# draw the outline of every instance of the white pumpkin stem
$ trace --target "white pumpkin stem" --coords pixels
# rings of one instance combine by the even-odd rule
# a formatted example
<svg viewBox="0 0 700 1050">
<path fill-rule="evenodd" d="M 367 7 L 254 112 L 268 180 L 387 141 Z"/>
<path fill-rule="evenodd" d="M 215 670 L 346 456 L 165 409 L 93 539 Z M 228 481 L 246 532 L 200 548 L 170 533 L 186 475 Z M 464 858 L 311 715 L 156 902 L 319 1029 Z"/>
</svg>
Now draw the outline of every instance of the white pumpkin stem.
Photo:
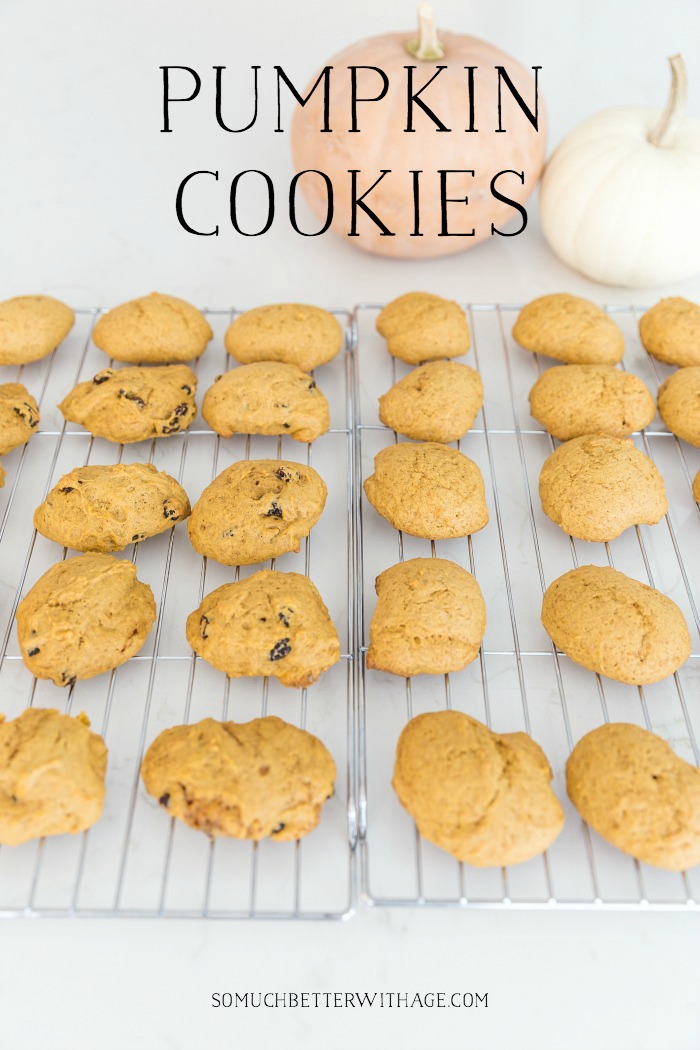
<svg viewBox="0 0 700 1050">
<path fill-rule="evenodd" d="M 668 61 L 671 67 L 672 81 L 668 100 L 659 120 L 648 136 L 648 141 L 659 148 L 667 148 L 673 145 L 679 125 L 684 115 L 687 96 L 687 78 L 686 69 L 682 56 L 678 54 L 670 57 Z"/>
<path fill-rule="evenodd" d="M 441 59 L 445 56 L 445 52 L 438 38 L 432 6 L 426 2 L 418 5 L 419 37 L 406 45 L 407 51 L 421 61 L 432 61 Z"/>
</svg>

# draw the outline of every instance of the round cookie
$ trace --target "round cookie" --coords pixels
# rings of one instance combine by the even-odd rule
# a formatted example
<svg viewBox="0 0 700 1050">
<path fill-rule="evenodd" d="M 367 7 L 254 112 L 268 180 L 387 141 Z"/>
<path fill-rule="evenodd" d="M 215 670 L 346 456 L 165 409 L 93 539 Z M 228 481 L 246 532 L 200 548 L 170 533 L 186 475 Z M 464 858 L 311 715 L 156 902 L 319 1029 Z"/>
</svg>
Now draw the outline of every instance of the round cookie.
<svg viewBox="0 0 700 1050">
<path fill-rule="evenodd" d="M 237 433 L 273 435 L 287 435 L 298 441 L 311 442 L 329 430 L 330 418 L 328 402 L 311 376 L 292 364 L 276 361 L 252 363 L 235 368 L 218 377 L 206 393 L 202 405 L 202 415 L 215 432 L 224 437 Z"/>
<path fill-rule="evenodd" d="M 0 488 L 4 487 L 6 479 L 6 473 L 4 469 L 0 463 Z"/>
<path fill-rule="evenodd" d="M 197 410 L 194 398 L 197 382 L 194 374 L 185 364 L 147 367 L 134 366 L 117 370 L 105 369 L 89 380 L 78 384 L 58 406 L 66 420 L 81 424 L 94 435 L 116 443 L 130 443 L 174 434 L 188 428 L 196 416 Z"/>
<path fill-rule="evenodd" d="M 680 368 L 666 379 L 659 389 L 658 398 L 659 413 L 671 432 L 692 445 L 700 448 L 700 366 Z"/>
<path fill-rule="evenodd" d="M 624 437 L 647 426 L 654 418 L 656 407 L 654 399 L 644 383 L 635 375 L 608 365 L 568 365 L 549 368 L 543 372 L 530 391 L 529 399 L 531 415 L 554 437 L 564 442 L 588 434 L 603 433 L 618 437 Z"/>
<path fill-rule="evenodd" d="M 694 479 L 692 489 L 693 495 L 696 502 L 700 503 L 700 469 Z"/>
<path fill-rule="evenodd" d="M 18 717 L 8 723 L 0 714 L 0 845 L 16 845 L 45 836 L 81 832 L 92 826 L 101 816 L 104 802 L 107 749 L 101 736 L 91 732 L 89 719 L 83 713 L 74 719 L 53 709 L 28 708 Z"/>
<path fill-rule="evenodd" d="M 483 478 L 477 465 L 460 452 L 443 444 L 433 442 L 418 444 L 403 442 L 383 448 L 374 459 L 375 473 L 364 481 L 364 491 L 371 504 L 395 528 L 411 535 L 432 539 L 441 539 L 466 536 L 483 528 L 488 523 L 488 511 L 485 500 Z"/>
<path fill-rule="evenodd" d="M 309 578 L 301 574 L 262 570 L 242 580 L 221 586 L 205 597 L 199 607 L 187 618 L 186 633 L 188 642 L 197 654 L 230 677 L 254 676 L 275 677 L 286 687 L 303 688 L 315 682 L 321 673 L 337 662 L 341 655 L 338 634 L 318 591 Z"/>
<path fill-rule="evenodd" d="M 52 297 L 41 295 L 27 295 L 13 298 L 0 302 L 0 365 L 23 364 L 38 360 L 52 352 L 71 330 L 74 322 L 74 313 L 69 307 Z"/>
<path fill-rule="evenodd" d="M 459 860 L 479 867 L 515 865 L 530 859 L 548 849 L 563 827 L 564 813 L 549 784 L 553 775 L 542 749 L 525 733 L 496 734 L 476 720 L 460 712 L 451 710 L 418 715 L 405 726 L 398 741 L 392 784 L 402 805 L 413 817 L 421 835 Z"/>
<path fill-rule="evenodd" d="M 588 565 L 569 571 L 554 581 L 545 592 L 542 607 L 542 624 L 557 648 L 583 667 L 617 681 L 633 685 L 650 684 L 672 675 L 689 657 L 691 650 L 690 634 L 681 610 L 672 600 L 658 591 L 611 568 Z"/>
<path fill-rule="evenodd" d="M 585 299 L 564 293 L 558 293 L 537 298 L 522 308 L 513 329 L 513 337 L 523 348 L 563 362 L 581 364 L 616 364 L 622 359 L 624 351 L 624 340 L 623 333 L 611 318 L 601 308 Z"/>
<path fill-rule="evenodd" d="M 427 363 L 415 369 L 397 383 L 379 399 L 379 419 L 388 427 L 415 440 L 440 442 L 447 444 L 460 438 L 473 426 L 476 416 L 483 404 L 483 385 L 479 373 L 465 364 L 440 360 Z"/>
<path fill-rule="evenodd" d="M 200 356 L 213 336 L 211 327 L 200 311 L 180 298 L 154 292 L 146 296 L 121 304 L 101 316 L 95 324 L 92 335 L 93 343 L 111 358 L 120 362 L 161 364 L 188 362 Z"/>
<path fill-rule="evenodd" d="M 185 491 L 174 479 L 151 464 L 120 464 L 106 466 L 96 465 L 78 467 L 62 477 L 34 513 L 34 526 L 42 535 L 71 549 L 86 552 L 109 552 L 122 550 L 128 545 L 161 533 L 189 515 L 190 505 Z"/>
<path fill-rule="evenodd" d="M 668 510 L 663 479 L 652 461 L 635 447 L 631 440 L 599 434 L 575 438 L 558 447 L 546 460 L 540 473 L 539 492 L 545 514 L 571 536 L 585 540 L 604 542 L 614 539 L 634 524 L 656 524 Z"/>
<path fill-rule="evenodd" d="M 639 323 L 640 336 L 645 349 L 655 358 L 665 363 L 680 366 L 700 365 L 700 305 L 680 297 L 664 298 L 641 317 Z"/>
<path fill-rule="evenodd" d="M 137 580 L 135 564 L 103 554 L 84 554 L 55 564 L 43 574 L 19 604 L 16 615 L 19 645 L 24 663 L 37 678 L 50 679 L 58 686 L 72 685 L 77 679 L 87 679 L 123 664 L 141 648 L 156 618 L 156 608 L 151 588 Z"/>
<path fill-rule="evenodd" d="M 367 667 L 406 677 L 419 674 L 442 674 L 463 669 L 477 657 L 486 626 L 486 607 L 477 581 L 469 572 L 451 561 L 435 558 L 415 558 L 393 566 L 381 573 L 376 580 L 378 603 L 370 624 L 370 643 L 367 655 Z"/>
<path fill-rule="evenodd" d="M 411 364 L 443 358 L 452 358 L 466 354 L 470 347 L 470 335 L 466 317 L 459 304 L 436 295 L 420 292 L 411 292 L 398 297 L 381 310 L 376 320 L 376 328 L 387 341 L 387 350 L 393 356 Z"/>
<path fill-rule="evenodd" d="M 601 726 L 585 735 L 573 749 L 566 766 L 567 791 L 574 805 L 584 820 L 603 838 L 624 852 L 644 862 L 667 870 L 682 871 L 700 863 L 700 770 L 677 756 L 665 740 L 653 733 L 632 724 L 614 723 Z"/>
<path fill-rule="evenodd" d="M 340 324 L 332 314 L 318 307 L 301 304 L 273 304 L 255 308 L 237 317 L 225 333 L 224 342 L 229 354 L 243 364 L 259 361 L 279 361 L 295 365 L 304 372 L 308 372 L 334 358 L 342 347 L 343 334 Z"/>
<path fill-rule="evenodd" d="M 244 460 L 233 464 L 218 475 L 204 491 L 192 510 L 188 525 L 188 532 L 192 545 L 197 552 L 227 565 L 248 565 L 274 558 L 291 551 L 299 552 L 301 539 L 307 536 L 322 514 L 327 496 L 327 489 L 323 480 L 313 468 L 298 463 L 276 460 Z"/>
<path fill-rule="evenodd" d="M 336 770 L 332 756 L 318 738 L 275 717 L 270 716 L 245 723 L 221 722 L 208 718 L 196 724 L 176 726 L 165 730 L 151 744 L 144 758 L 141 773 L 145 788 L 169 814 L 187 825 L 212 837 L 225 836 L 240 839 L 290 841 L 303 837 L 317 827 L 324 802 L 333 795 Z"/>
<path fill-rule="evenodd" d="M 8 383 L 0 385 L 0 455 L 3 455 L 15 448 L 27 443 L 37 427 L 40 420 L 38 404 L 21 383 Z"/>
</svg>

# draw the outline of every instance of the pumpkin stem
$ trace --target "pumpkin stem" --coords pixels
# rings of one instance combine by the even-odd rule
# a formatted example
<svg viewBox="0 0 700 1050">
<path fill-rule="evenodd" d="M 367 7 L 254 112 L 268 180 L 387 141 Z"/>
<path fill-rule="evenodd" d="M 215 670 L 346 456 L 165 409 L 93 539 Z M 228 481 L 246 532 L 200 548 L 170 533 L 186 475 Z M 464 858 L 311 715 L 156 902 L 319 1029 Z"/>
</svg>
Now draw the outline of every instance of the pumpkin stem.
<svg viewBox="0 0 700 1050">
<path fill-rule="evenodd" d="M 672 81 L 668 100 L 659 120 L 648 136 L 648 141 L 657 147 L 666 148 L 673 146 L 678 127 L 684 115 L 687 95 L 687 77 L 685 65 L 682 56 L 678 54 L 670 57 L 668 61 L 671 66 Z"/>
<path fill-rule="evenodd" d="M 406 46 L 407 51 L 421 61 L 432 61 L 441 59 L 445 56 L 445 52 L 439 40 L 435 24 L 432 6 L 427 3 L 420 3 L 418 7 L 419 33 L 418 38 L 410 42 Z"/>
</svg>

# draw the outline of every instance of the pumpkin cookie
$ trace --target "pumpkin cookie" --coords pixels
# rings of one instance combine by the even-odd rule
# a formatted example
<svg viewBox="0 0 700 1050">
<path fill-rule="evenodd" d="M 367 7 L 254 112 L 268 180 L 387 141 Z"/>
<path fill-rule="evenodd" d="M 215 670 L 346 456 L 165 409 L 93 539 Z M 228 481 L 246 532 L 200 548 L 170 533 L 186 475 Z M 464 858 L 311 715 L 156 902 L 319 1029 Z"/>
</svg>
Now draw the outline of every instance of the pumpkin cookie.
<svg viewBox="0 0 700 1050">
<path fill-rule="evenodd" d="M 300 442 L 312 442 L 330 428 L 330 419 L 328 402 L 311 376 L 292 364 L 270 361 L 240 366 L 218 377 L 206 393 L 202 405 L 202 415 L 215 432 L 227 438 L 235 433 L 277 435 L 287 435 Z"/>
<path fill-rule="evenodd" d="M 141 648 L 155 620 L 156 610 L 151 588 L 137 580 L 135 564 L 103 554 L 85 554 L 55 564 L 38 580 L 20 603 L 16 614 L 19 645 L 24 663 L 37 678 L 50 679 L 58 686 L 72 685 L 77 679 L 87 679 L 123 664 Z"/>
<path fill-rule="evenodd" d="M 52 352 L 71 330 L 74 322 L 74 312 L 63 303 L 49 296 L 30 295 L 17 297 L 0 302 L 0 365 L 23 364 L 40 359 Z"/>
<path fill-rule="evenodd" d="M 564 367 L 553 367 L 544 371 L 532 388 L 529 397 L 531 415 L 542 424 L 547 432 L 562 441 L 590 434 L 603 433 L 618 437 L 624 437 L 647 426 L 654 417 L 656 409 L 655 401 L 646 386 L 637 376 L 608 365 L 568 365 Z"/>
<path fill-rule="evenodd" d="M 616 364 L 622 359 L 624 351 L 624 335 L 615 323 L 601 308 L 585 299 L 563 293 L 558 293 L 537 298 L 522 308 L 513 329 L 513 337 L 523 348 L 566 363 L 587 364 Z"/>
<path fill-rule="evenodd" d="M 386 426 L 415 440 L 448 443 L 458 440 L 473 426 L 476 416 L 483 404 L 483 385 L 479 373 L 466 365 L 452 361 L 433 361 L 418 367 L 394 385 L 386 394 L 379 398 L 379 418 Z"/>
<path fill-rule="evenodd" d="M 646 685 L 672 675 L 689 657 L 691 650 L 690 635 L 682 612 L 674 602 L 660 592 L 611 568 L 588 565 L 570 571 L 555 580 L 545 591 L 542 608 L 542 623 L 555 645 L 575 662 L 590 670 L 620 682 L 635 685 Z"/>
<path fill-rule="evenodd" d="M 219 587 L 204 598 L 200 606 L 188 618 L 186 628 L 187 640 L 196 653 L 230 677 L 254 676 L 277 677 L 285 687 L 305 687 L 316 681 L 320 674 L 340 659 L 340 645 L 337 632 L 317 589 L 307 577 L 301 574 L 262 570 L 245 579 Z"/>
<path fill-rule="evenodd" d="M 134 464 L 81 466 L 63 476 L 34 513 L 34 526 L 44 536 L 74 550 L 89 552 L 109 552 L 122 550 L 128 545 L 161 533 L 189 515 L 190 505 L 185 491 L 174 479 L 151 464 Z"/>
<path fill-rule="evenodd" d="M 668 510 L 663 479 L 652 461 L 629 440 L 600 434 L 575 438 L 556 449 L 545 462 L 540 475 L 539 492 L 545 514 L 568 534 L 584 540 L 605 542 L 615 538 L 634 524 L 656 524 Z"/>
<path fill-rule="evenodd" d="M 403 295 L 392 301 L 379 313 L 376 323 L 377 330 L 386 339 L 388 352 L 393 356 L 411 364 L 445 358 L 452 358 L 466 354 L 470 347 L 470 335 L 466 317 L 459 304 L 436 295 L 420 292 L 412 292 Z"/>
<path fill-rule="evenodd" d="M 16 845 L 45 836 L 80 832 L 92 826 L 101 816 L 104 802 L 107 749 L 101 736 L 89 731 L 90 722 L 84 713 L 74 719 L 53 709 L 28 708 L 18 717 L 7 723 L 0 714 L 0 845 Z"/>
<path fill-rule="evenodd" d="M 700 366 L 681 368 L 668 377 L 659 389 L 658 400 L 659 413 L 671 432 L 692 445 L 700 448 Z"/>
<path fill-rule="evenodd" d="M 176 726 L 165 730 L 153 742 L 144 756 L 141 773 L 146 790 L 168 813 L 190 827 L 214 837 L 223 836 L 257 841 L 269 836 L 277 841 L 292 841 L 305 836 L 317 826 L 323 805 L 333 794 L 336 771 L 332 756 L 318 738 L 275 717 L 270 716 L 245 723 L 221 722 L 208 718 L 196 724 Z"/>
<path fill-rule="evenodd" d="M 483 478 L 477 465 L 460 452 L 443 444 L 433 442 L 418 444 L 403 442 L 383 448 L 374 459 L 375 473 L 364 481 L 364 491 L 371 504 L 395 528 L 411 535 L 433 539 L 441 539 L 466 536 L 483 528 L 488 523 L 488 511 L 485 500 Z"/>
<path fill-rule="evenodd" d="M 194 397 L 196 378 L 193 372 L 183 364 L 157 367 L 129 367 L 117 370 L 105 369 L 89 380 L 78 384 L 58 406 L 67 420 L 83 425 L 94 435 L 116 443 L 131 443 L 177 433 L 189 427 L 197 413 Z"/>
<path fill-rule="evenodd" d="M 342 347 L 343 333 L 340 324 L 332 314 L 318 307 L 300 304 L 274 304 L 255 308 L 237 317 L 227 330 L 224 340 L 227 352 L 243 364 L 260 361 L 279 361 L 295 365 L 305 373 L 333 359 Z"/>
<path fill-rule="evenodd" d="M 197 552 L 228 565 L 252 564 L 274 558 L 291 551 L 299 552 L 301 539 L 307 536 L 320 517 L 326 503 L 327 491 L 325 483 L 314 469 L 298 463 L 274 460 L 246 460 L 235 463 L 218 475 L 204 491 L 192 510 L 188 525 L 188 531 L 192 545 Z"/>
<path fill-rule="evenodd" d="M 652 356 L 665 363 L 680 366 L 700 365 L 700 305 L 679 297 L 664 298 L 642 316 L 639 323 L 640 337 L 645 348 Z"/>
<path fill-rule="evenodd" d="M 669 870 L 681 871 L 700 863 L 700 770 L 677 756 L 664 739 L 633 724 L 613 723 L 601 726 L 583 737 L 571 753 L 566 766 L 567 789 L 570 798 L 584 820 L 607 841 L 626 853 L 646 863 Z"/>
<path fill-rule="evenodd" d="M 120 362 L 161 364 L 187 362 L 199 357 L 213 336 L 211 327 L 200 311 L 182 299 L 154 292 L 146 296 L 121 304 L 100 317 L 94 327 L 92 336 L 94 344 L 111 358 Z"/>
<path fill-rule="evenodd" d="M 453 710 L 419 715 L 410 721 L 399 736 L 392 784 L 402 805 L 414 819 L 421 835 L 458 859 L 476 866 L 504 866 L 523 862 L 545 851 L 557 837 L 564 823 L 564 813 L 549 784 L 553 775 L 542 749 L 525 733 L 496 734 L 477 720 Z"/>
<path fill-rule="evenodd" d="M 15 448 L 27 443 L 34 432 L 40 420 L 38 406 L 35 400 L 21 383 L 8 383 L 0 385 L 0 455 L 3 455 Z"/>
<path fill-rule="evenodd" d="M 451 561 L 435 558 L 415 558 L 393 566 L 380 574 L 375 581 L 378 603 L 370 625 L 370 641 L 366 666 L 406 677 L 419 674 L 439 674 L 460 670 L 472 662 L 477 656 L 486 627 L 486 607 L 477 581 L 470 573 Z"/>
</svg>

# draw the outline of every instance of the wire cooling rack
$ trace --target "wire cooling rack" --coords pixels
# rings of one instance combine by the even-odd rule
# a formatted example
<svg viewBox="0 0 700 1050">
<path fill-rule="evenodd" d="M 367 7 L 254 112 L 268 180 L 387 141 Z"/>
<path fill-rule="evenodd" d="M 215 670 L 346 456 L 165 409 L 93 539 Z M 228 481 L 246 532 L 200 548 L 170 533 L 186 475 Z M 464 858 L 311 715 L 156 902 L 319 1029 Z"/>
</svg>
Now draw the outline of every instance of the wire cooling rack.
<svg viewBox="0 0 700 1050">
<path fill-rule="evenodd" d="M 396 533 L 361 495 L 361 481 L 372 473 L 374 454 L 398 437 L 379 423 L 376 399 L 410 368 L 390 358 L 373 328 L 380 305 L 362 304 L 354 310 L 357 329 L 355 434 L 358 552 L 359 738 L 358 805 L 363 900 L 372 905 L 458 907 L 545 907 L 686 908 L 700 901 L 700 870 L 675 874 L 638 863 L 603 841 L 582 822 L 566 797 L 564 770 L 567 757 L 579 737 L 606 721 L 629 721 L 658 732 L 688 761 L 700 762 L 700 645 L 698 607 L 700 584 L 700 512 L 691 492 L 692 477 L 700 467 L 700 450 L 682 444 L 656 421 L 633 439 L 657 464 L 666 482 L 671 511 L 657 526 L 632 528 L 608 545 L 570 539 L 542 513 L 538 496 L 538 472 L 555 443 L 529 415 L 528 392 L 546 363 L 515 345 L 510 334 L 519 305 L 466 306 L 474 347 L 467 360 L 482 373 L 486 401 L 473 429 L 456 445 L 479 465 L 485 481 L 490 521 L 485 529 L 466 539 L 432 542 Z M 481 869 L 462 864 L 421 838 L 390 788 L 397 739 L 407 720 L 417 714 L 446 708 L 462 710 L 501 732 L 526 731 L 543 747 L 554 771 L 553 787 L 566 811 L 565 829 L 545 855 L 508 869 Z M 665 592 L 681 607 L 691 630 L 693 656 L 673 678 L 644 688 L 621 685 L 582 669 L 555 649 L 540 623 L 542 593 L 555 578 L 579 564 L 610 565 Z M 375 606 L 374 581 L 379 572 L 405 558 L 433 555 L 454 560 L 476 575 L 486 599 L 488 626 L 479 658 L 461 673 L 403 679 L 365 667 L 370 620 Z M 638 340 L 638 310 L 615 306 L 609 310 L 626 335 L 625 366 L 640 376 L 654 393 L 670 370 L 648 358 Z"/>
<path fill-rule="evenodd" d="M 0 495 L 0 709 L 10 719 L 30 705 L 88 714 L 94 730 L 104 735 L 109 751 L 106 803 L 102 819 L 90 831 L 0 849 L 0 915 L 343 919 L 353 913 L 356 893 L 355 718 L 355 556 L 353 502 L 353 327 L 348 311 L 335 311 L 345 330 L 345 352 L 317 372 L 318 381 L 331 406 L 331 430 L 310 447 L 288 439 L 238 436 L 221 441 L 198 416 L 189 431 L 156 441 L 118 447 L 64 421 L 56 405 L 74 385 L 105 367 L 105 355 L 91 343 L 91 331 L 100 310 L 78 311 L 73 332 L 51 357 L 18 369 L 0 368 L 0 383 L 19 379 L 40 402 L 41 424 L 29 444 L 3 458 L 8 477 Z M 228 568 L 198 556 L 189 543 L 184 524 L 115 556 L 134 559 L 140 579 L 151 585 L 159 610 L 156 624 L 139 655 L 113 671 L 62 690 L 31 677 L 20 657 L 13 619 L 18 603 L 43 572 L 69 552 L 32 531 L 32 512 L 63 473 L 84 463 L 152 462 L 182 482 L 193 504 L 205 486 L 232 461 L 247 458 L 285 458 L 314 465 L 330 490 L 325 511 L 298 555 L 288 554 L 272 563 L 282 571 L 303 571 L 312 577 L 329 609 L 341 638 L 342 659 L 308 690 L 287 689 L 273 679 L 229 679 L 193 654 L 185 641 L 184 620 L 206 592 L 263 567 Z M 320 736 L 333 755 L 338 771 L 335 796 L 325 805 L 319 828 L 298 843 L 215 841 L 170 819 L 146 793 L 138 777 L 141 759 L 150 742 L 166 727 L 207 717 L 243 721 L 273 713 Z M 199 401 L 216 376 L 233 363 L 223 349 L 223 333 L 237 311 L 206 311 L 216 337 L 197 363 Z"/>
</svg>

